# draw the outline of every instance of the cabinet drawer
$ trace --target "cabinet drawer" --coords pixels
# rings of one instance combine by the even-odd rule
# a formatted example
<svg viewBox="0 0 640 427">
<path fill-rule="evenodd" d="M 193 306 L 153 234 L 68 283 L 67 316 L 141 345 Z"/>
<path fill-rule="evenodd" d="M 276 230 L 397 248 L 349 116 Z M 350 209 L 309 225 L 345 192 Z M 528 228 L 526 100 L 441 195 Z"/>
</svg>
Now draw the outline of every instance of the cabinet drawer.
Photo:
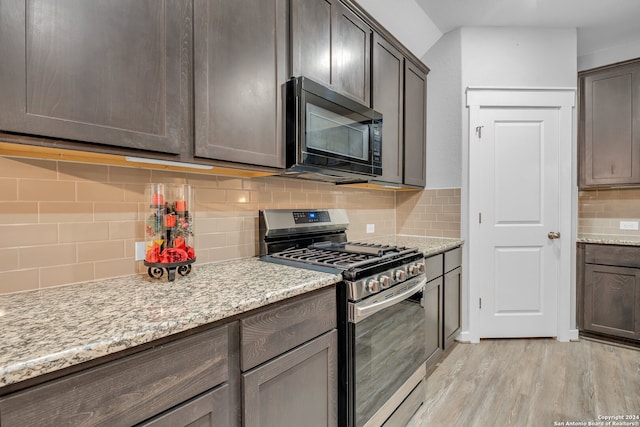
<svg viewBox="0 0 640 427">
<path fill-rule="evenodd" d="M 616 266 L 636 268 L 640 268 L 640 247 L 630 246 L 602 245 L 594 244 L 585 244 L 585 263 L 590 264 L 611 265 Z"/>
<path fill-rule="evenodd" d="M 171 427 L 188 426 L 209 427 L 229 425 L 229 384 L 224 384 L 213 390 L 206 393 L 164 413 L 153 419 L 138 426 L 139 427 Z"/>
<path fill-rule="evenodd" d="M 426 277 L 427 281 L 430 281 L 434 279 L 443 275 L 443 261 L 444 255 L 440 254 L 425 259 L 425 263 Z"/>
<path fill-rule="evenodd" d="M 279 305 L 271 309 L 263 311 L 240 320 L 241 360 L 241 371 L 246 371 L 262 363 L 328 331 L 335 328 L 337 324 L 336 297 L 335 287 L 331 287 L 314 295 Z"/>
<path fill-rule="evenodd" d="M 3 427 L 33 425 L 102 425 L 115 426 L 136 424 L 177 405 L 226 381 L 228 377 L 228 336 L 227 325 L 219 328 L 201 333 L 69 376 L 14 394 L 0 400 L 0 423 Z"/>
<path fill-rule="evenodd" d="M 444 258 L 444 273 L 448 272 L 462 265 L 462 251 L 461 247 L 459 247 L 446 252 L 445 251 Z"/>
</svg>

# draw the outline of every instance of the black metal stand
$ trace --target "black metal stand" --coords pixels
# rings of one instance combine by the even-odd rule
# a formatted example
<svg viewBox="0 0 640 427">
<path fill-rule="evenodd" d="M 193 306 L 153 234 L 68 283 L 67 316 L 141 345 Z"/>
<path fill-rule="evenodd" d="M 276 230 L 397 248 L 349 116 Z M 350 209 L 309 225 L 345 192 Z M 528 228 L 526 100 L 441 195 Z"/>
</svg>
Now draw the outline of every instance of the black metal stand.
<svg viewBox="0 0 640 427">
<path fill-rule="evenodd" d="M 144 261 L 144 265 L 148 267 L 148 273 L 149 277 L 156 279 L 162 278 L 164 274 L 164 270 L 166 270 L 168 274 L 168 281 L 175 281 L 175 276 L 176 270 L 182 276 L 188 275 L 191 271 L 191 264 L 195 262 L 196 258 L 195 257 L 186 261 L 170 263 L 153 263 Z"/>
</svg>

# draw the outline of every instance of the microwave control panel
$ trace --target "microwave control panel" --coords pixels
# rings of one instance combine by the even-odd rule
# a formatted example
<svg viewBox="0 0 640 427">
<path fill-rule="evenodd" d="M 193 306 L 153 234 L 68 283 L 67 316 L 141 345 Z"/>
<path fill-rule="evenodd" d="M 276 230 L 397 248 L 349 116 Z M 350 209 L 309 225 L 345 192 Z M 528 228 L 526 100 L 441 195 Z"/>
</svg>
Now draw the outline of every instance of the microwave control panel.
<svg viewBox="0 0 640 427">
<path fill-rule="evenodd" d="M 372 155 L 373 167 L 381 165 L 382 133 L 381 124 L 376 123 L 372 125 Z"/>
</svg>

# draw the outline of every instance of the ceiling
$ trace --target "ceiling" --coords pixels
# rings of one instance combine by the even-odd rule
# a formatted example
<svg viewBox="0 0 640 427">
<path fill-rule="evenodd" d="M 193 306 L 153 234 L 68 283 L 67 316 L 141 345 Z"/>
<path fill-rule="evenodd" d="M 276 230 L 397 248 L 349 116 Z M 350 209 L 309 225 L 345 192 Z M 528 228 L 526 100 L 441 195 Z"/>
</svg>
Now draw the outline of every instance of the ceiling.
<svg viewBox="0 0 640 427">
<path fill-rule="evenodd" d="M 415 0 L 443 34 L 459 27 L 470 26 L 519 26 L 577 28 L 577 52 L 579 56 L 605 49 L 634 42 L 640 43 L 640 0 Z"/>
</svg>

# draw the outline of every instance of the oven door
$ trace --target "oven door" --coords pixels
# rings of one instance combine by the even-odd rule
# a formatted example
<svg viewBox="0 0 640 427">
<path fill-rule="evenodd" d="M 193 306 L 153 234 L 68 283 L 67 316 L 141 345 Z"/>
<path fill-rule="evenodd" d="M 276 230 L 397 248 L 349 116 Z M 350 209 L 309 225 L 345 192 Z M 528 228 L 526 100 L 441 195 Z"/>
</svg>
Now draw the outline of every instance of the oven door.
<svg viewBox="0 0 640 427">
<path fill-rule="evenodd" d="M 399 390 L 407 388 L 407 384 L 417 378 L 416 384 L 423 379 L 418 372 L 424 372 L 426 357 L 426 320 L 423 302 L 423 291 L 427 279 L 422 275 L 356 303 L 349 303 L 348 339 L 350 350 L 350 383 L 349 398 L 351 403 L 349 410 L 350 425 L 358 427 L 368 425 L 381 425 L 402 401 L 413 388 L 410 384 L 406 393 Z"/>
</svg>

